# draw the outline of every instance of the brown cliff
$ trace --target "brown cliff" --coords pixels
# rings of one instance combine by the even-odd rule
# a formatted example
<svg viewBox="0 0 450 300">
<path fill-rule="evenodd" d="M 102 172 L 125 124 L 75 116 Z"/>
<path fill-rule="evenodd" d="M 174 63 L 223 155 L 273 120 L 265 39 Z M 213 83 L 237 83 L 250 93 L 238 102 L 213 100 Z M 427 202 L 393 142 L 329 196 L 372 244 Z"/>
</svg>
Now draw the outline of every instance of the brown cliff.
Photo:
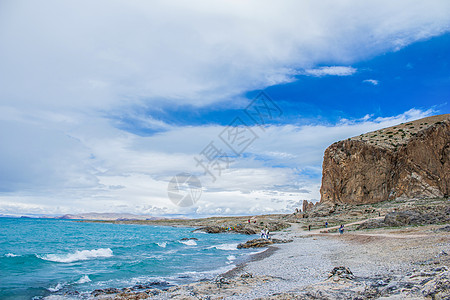
<svg viewBox="0 0 450 300">
<path fill-rule="evenodd" d="M 450 113 L 426 118 L 368 133 L 346 140 L 335 143 L 327 148 L 324 155 L 321 194 L 321 202 L 346 203 L 356 204 L 373 203 L 397 198 L 440 197 L 448 197 L 450 193 Z"/>
</svg>

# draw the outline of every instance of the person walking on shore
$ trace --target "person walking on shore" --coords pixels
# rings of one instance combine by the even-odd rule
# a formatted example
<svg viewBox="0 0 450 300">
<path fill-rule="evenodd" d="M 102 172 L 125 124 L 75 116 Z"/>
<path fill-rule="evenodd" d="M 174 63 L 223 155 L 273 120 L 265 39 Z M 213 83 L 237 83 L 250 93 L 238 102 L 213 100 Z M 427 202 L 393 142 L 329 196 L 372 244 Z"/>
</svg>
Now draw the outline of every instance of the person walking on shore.
<svg viewBox="0 0 450 300">
<path fill-rule="evenodd" d="M 342 234 L 344 233 L 344 226 L 342 223 L 339 229 L 339 233 Z"/>
<path fill-rule="evenodd" d="M 264 229 L 261 229 L 260 237 L 261 239 L 265 239 L 265 233 Z"/>
</svg>

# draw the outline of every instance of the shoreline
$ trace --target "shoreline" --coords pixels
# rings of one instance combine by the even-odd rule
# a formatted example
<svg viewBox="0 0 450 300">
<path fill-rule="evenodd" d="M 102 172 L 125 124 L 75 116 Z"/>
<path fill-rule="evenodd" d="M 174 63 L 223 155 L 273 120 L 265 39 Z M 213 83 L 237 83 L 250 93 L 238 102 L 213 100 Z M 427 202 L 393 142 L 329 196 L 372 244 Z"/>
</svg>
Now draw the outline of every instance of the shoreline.
<svg viewBox="0 0 450 300">
<path fill-rule="evenodd" d="M 231 278 L 235 277 L 240 273 L 242 273 L 246 266 L 251 263 L 257 261 L 261 261 L 267 258 L 275 253 L 279 248 L 275 246 L 272 245 L 268 247 L 265 250 L 255 254 L 250 254 L 248 259 L 246 261 L 242 262 L 237 265 L 232 269 L 224 273 L 217 275 L 224 278 Z"/>
<path fill-rule="evenodd" d="M 140 295 L 149 299 L 202 299 L 207 296 L 211 299 L 314 299 L 320 295 L 327 299 L 341 299 L 358 297 L 362 299 L 389 297 L 393 299 L 427 299 L 426 295 L 442 294 L 447 295 L 450 291 L 436 290 L 440 282 L 449 282 L 449 256 L 443 253 L 450 253 L 450 237 L 448 233 L 438 231 L 446 225 L 430 225 L 416 227 L 381 229 L 359 232 L 347 232 L 342 235 L 303 231 L 296 225 L 272 235 L 277 238 L 293 237 L 293 243 L 273 245 L 230 270 L 217 276 L 214 280 L 201 281 L 169 288 L 165 291 L 155 290 L 142 291 Z M 136 293 L 122 293 L 110 298 L 100 297 L 95 299 L 138 299 Z"/>
<path fill-rule="evenodd" d="M 442 283 L 450 287 L 450 281 L 448 267 L 450 263 L 450 239 L 448 222 L 423 225 L 404 225 L 397 227 L 365 227 L 367 223 L 377 225 L 389 214 L 391 218 L 397 215 L 396 211 L 412 207 L 419 209 L 425 204 L 435 206 L 442 215 L 450 203 L 444 199 L 426 200 L 412 199 L 407 201 L 387 202 L 375 205 L 345 206 L 339 207 L 335 213 L 324 216 L 311 214 L 306 217 L 294 214 L 289 215 L 265 216 L 264 224 L 254 224 L 262 226 L 282 223 L 291 226 L 271 233 L 272 239 L 289 240 L 293 239 L 291 243 L 275 244 L 270 245 L 264 250 L 240 261 L 231 270 L 215 275 L 213 279 L 198 280 L 194 282 L 170 287 L 159 290 L 155 288 L 141 289 L 131 289 L 98 295 L 92 299 L 205 299 L 282 299 L 352 299 L 375 299 L 383 297 L 395 297 L 391 299 L 425 299 L 429 296 L 450 295 L 450 291 L 442 290 Z M 223 226 L 240 223 L 242 219 L 228 217 L 209 219 L 191 220 L 189 225 L 185 222 L 176 225 L 183 227 Z M 342 236 L 334 230 L 341 224 L 345 224 L 345 232 Z M 158 222 L 157 226 L 170 226 L 175 224 L 162 224 Z M 324 223 L 328 222 L 328 228 L 324 228 Z M 119 222 L 124 225 L 130 222 Z M 232 230 L 226 233 L 237 233 Z"/>
</svg>

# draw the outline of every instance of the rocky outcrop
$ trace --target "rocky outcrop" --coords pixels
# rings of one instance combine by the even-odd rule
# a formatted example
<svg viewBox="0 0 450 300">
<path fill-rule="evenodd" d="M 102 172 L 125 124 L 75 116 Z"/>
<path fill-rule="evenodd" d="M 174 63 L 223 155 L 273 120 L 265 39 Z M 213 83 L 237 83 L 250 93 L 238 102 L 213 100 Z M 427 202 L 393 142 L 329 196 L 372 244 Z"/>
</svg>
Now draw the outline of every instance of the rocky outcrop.
<svg viewBox="0 0 450 300">
<path fill-rule="evenodd" d="M 450 114 L 431 117 L 369 133 L 343 141 L 335 143 L 326 149 L 324 156 L 321 192 L 321 202 L 360 204 L 374 203 L 399 198 L 419 198 L 448 197 L 450 193 Z"/>
<path fill-rule="evenodd" d="M 273 239 L 252 239 L 254 240 L 250 240 L 244 243 L 242 243 L 237 246 L 238 249 L 247 248 L 259 248 L 266 247 L 273 244 L 288 243 L 293 241 L 293 240 Z"/>
<path fill-rule="evenodd" d="M 302 208 L 302 212 L 306 212 L 309 211 L 315 207 L 315 203 L 311 202 L 306 201 L 308 200 L 303 200 Z"/>
<path fill-rule="evenodd" d="M 438 206 L 421 206 L 400 211 L 394 211 L 386 214 L 385 218 L 366 221 L 358 226 L 357 229 L 368 229 L 386 227 L 396 227 L 412 225 L 423 225 L 449 223 L 450 221 L 450 205 L 440 205 Z"/>
</svg>

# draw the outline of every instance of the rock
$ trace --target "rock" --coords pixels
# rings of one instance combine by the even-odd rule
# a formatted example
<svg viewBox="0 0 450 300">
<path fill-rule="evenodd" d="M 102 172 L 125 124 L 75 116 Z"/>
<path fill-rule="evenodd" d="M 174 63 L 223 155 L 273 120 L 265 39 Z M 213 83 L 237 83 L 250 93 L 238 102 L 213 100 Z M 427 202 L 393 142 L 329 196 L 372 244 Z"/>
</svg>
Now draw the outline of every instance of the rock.
<svg viewBox="0 0 450 300">
<path fill-rule="evenodd" d="M 321 203 L 317 202 L 315 206 L 311 208 L 311 211 L 307 213 L 307 217 L 325 217 L 330 215 L 335 212 L 336 209 L 336 205 L 334 204 L 329 202 Z"/>
<path fill-rule="evenodd" d="M 97 289 L 92 292 L 91 293 L 92 296 L 96 297 L 100 295 L 113 294 L 117 294 L 121 292 L 122 291 L 116 288 L 106 288 L 104 289 Z"/>
<path fill-rule="evenodd" d="M 443 250 L 435 257 L 439 257 L 437 258 L 444 256 L 448 256 L 448 253 Z"/>
<path fill-rule="evenodd" d="M 182 238 L 181 241 L 185 241 L 190 240 L 198 241 L 198 239 L 196 238 Z"/>
<path fill-rule="evenodd" d="M 415 211 L 409 210 L 405 211 L 388 213 L 385 217 L 383 223 L 389 226 L 395 227 L 396 226 L 412 225 L 425 224 L 426 220 L 426 217 Z"/>
<path fill-rule="evenodd" d="M 311 210 L 313 207 L 314 209 L 315 203 L 309 202 L 307 200 L 303 200 L 302 210 L 304 213 Z"/>
<path fill-rule="evenodd" d="M 270 239 L 252 239 L 254 240 L 250 240 L 245 243 L 242 243 L 237 246 L 238 249 L 247 248 L 257 248 L 266 247 L 273 244 L 282 243 L 288 243 L 294 241 L 292 240 Z"/>
<path fill-rule="evenodd" d="M 450 299 L 450 276 L 448 271 L 445 271 L 436 276 L 425 284 L 421 290 L 421 293 L 426 297 L 430 297 L 433 299 Z"/>
<path fill-rule="evenodd" d="M 355 277 L 348 267 L 341 266 L 340 267 L 336 267 L 329 273 L 328 280 L 338 281 L 342 279 L 351 280 L 353 280 Z"/>
<path fill-rule="evenodd" d="M 437 228 L 437 231 L 446 232 L 450 232 L 450 225 L 447 225 L 447 226 L 439 228 L 438 230 Z"/>
<path fill-rule="evenodd" d="M 196 231 L 200 231 L 208 233 L 219 233 L 224 232 L 226 231 L 222 228 L 218 226 L 205 226 L 207 227 L 203 227 L 193 230 Z"/>
<path fill-rule="evenodd" d="M 357 229 L 366 229 L 386 227 L 398 227 L 412 225 L 421 225 L 445 223 L 450 221 L 450 205 L 437 205 L 435 206 L 420 206 L 408 209 L 401 211 L 396 211 L 388 213 L 383 220 L 370 220 L 363 223 L 358 226 Z"/>
<path fill-rule="evenodd" d="M 256 226 L 252 224 L 244 224 L 246 225 L 239 224 L 241 225 L 225 226 L 207 226 L 203 227 L 193 230 L 194 232 L 196 231 L 200 231 L 208 233 L 216 233 L 231 232 L 250 235 L 256 234 L 256 233 L 261 229 Z M 289 226 L 289 225 L 283 223 L 280 223 L 278 227 L 276 226 L 269 226 L 267 227 L 272 231 L 276 231 Z M 284 227 L 280 225 L 280 224 L 284 224 Z"/>
<path fill-rule="evenodd" d="M 448 197 L 450 193 L 450 114 L 431 117 L 369 133 L 353 138 L 335 143 L 326 149 L 324 156 L 321 192 L 321 202 L 360 204 L 374 203 L 397 198 L 417 198 Z"/>
<path fill-rule="evenodd" d="M 384 220 L 370 220 L 365 222 L 361 224 L 356 228 L 357 230 L 366 229 L 370 229 L 379 228 L 387 226 L 383 221 Z"/>
</svg>

